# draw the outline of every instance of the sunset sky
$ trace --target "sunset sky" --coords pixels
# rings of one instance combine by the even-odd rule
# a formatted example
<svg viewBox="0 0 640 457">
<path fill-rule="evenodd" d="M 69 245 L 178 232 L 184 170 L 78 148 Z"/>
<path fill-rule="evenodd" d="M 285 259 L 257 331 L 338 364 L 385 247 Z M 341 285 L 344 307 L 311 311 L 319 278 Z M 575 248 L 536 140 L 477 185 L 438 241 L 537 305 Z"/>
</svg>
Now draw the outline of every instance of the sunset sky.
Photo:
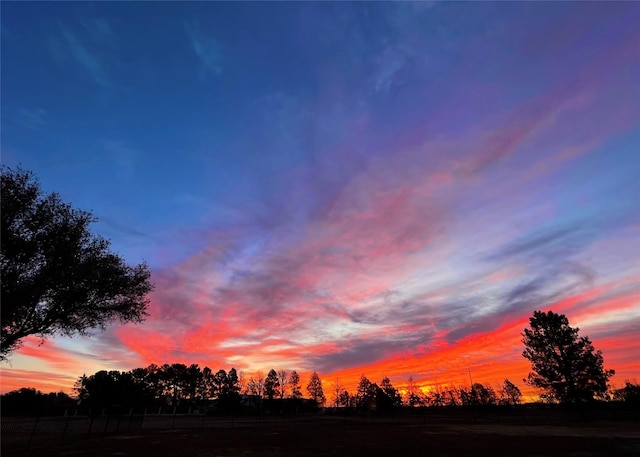
<svg viewBox="0 0 640 457">
<path fill-rule="evenodd" d="M 411 376 L 423 387 L 480 382 L 495 386 L 507 377 L 529 393 L 522 381 L 529 371 L 520 336 L 535 309 L 560 311 L 604 352 L 605 368 L 615 368 L 614 385 L 640 380 L 640 33 L 640 2 L 346 3 L 1 2 L 1 163 L 33 170 L 47 192 L 57 192 L 76 207 L 92 211 L 99 220 L 92 230 L 112 241 L 112 249 L 132 264 L 147 261 L 155 284 L 147 320 L 139 325 L 117 325 L 83 338 L 30 339 L 1 366 L 1 392 L 23 387 L 70 392 L 80 374 L 176 362 L 243 371 L 297 369 L 305 385 L 310 372 L 317 369 L 327 389 L 338 377 L 352 392 L 361 373 L 377 383 L 385 374 L 399 387 Z"/>
</svg>

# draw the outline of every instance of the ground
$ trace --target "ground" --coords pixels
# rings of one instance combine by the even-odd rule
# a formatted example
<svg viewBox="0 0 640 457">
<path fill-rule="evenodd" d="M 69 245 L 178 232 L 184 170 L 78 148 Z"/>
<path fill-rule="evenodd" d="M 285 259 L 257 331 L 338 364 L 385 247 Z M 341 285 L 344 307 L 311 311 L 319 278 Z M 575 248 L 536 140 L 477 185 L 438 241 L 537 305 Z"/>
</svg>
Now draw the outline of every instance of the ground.
<svg viewBox="0 0 640 457">
<path fill-rule="evenodd" d="M 13 427 L 3 418 L 2 457 L 51 456 L 127 456 L 144 457 L 293 456 L 297 457 L 378 456 L 429 456 L 438 457 L 461 456 L 583 457 L 610 456 L 640 456 L 640 426 L 638 422 L 605 420 L 589 421 L 554 421 L 536 424 L 518 417 L 487 418 L 469 417 L 407 416 L 386 418 L 319 415 L 293 418 L 235 419 L 185 417 L 181 418 L 163 417 L 147 418 L 144 424 L 124 418 L 113 419 L 97 418 L 89 433 L 87 418 L 75 418 L 69 421 L 57 417 L 53 423 L 41 420 L 34 429 Z M 56 424 L 63 426 L 64 434 Z"/>
</svg>

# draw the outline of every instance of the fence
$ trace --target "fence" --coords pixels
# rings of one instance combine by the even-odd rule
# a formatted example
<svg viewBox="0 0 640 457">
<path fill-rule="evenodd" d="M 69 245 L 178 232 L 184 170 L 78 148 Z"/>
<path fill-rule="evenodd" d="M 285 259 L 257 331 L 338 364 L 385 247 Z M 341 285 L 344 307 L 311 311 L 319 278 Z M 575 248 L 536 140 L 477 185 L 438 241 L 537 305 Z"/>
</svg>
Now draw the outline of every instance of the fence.
<svg viewBox="0 0 640 457">
<path fill-rule="evenodd" d="M 220 417 L 213 417 L 202 414 L 135 414 L 131 411 L 127 414 L 106 414 L 95 416 L 89 416 L 69 414 L 64 416 L 50 417 L 2 417 L 1 423 L 1 433 L 3 442 L 28 448 L 55 440 L 74 440 L 82 437 L 115 435 L 120 434 L 135 434 L 147 430 L 153 430 L 221 428 L 233 427 L 236 422 L 236 418 Z"/>
</svg>

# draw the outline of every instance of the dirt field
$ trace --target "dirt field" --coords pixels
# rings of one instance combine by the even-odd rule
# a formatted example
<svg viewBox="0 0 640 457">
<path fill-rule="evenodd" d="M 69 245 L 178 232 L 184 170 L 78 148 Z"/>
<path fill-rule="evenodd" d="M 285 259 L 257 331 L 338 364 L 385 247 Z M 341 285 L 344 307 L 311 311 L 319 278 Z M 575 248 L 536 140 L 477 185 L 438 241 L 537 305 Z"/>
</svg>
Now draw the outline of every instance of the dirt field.
<svg viewBox="0 0 640 457">
<path fill-rule="evenodd" d="M 498 422 L 466 421 L 445 421 L 411 417 L 387 419 L 381 418 L 311 416 L 306 418 L 284 419 L 252 419 L 209 421 L 203 428 L 194 420 L 192 424 L 180 423 L 181 428 L 169 428 L 176 425 L 166 418 L 167 428 L 129 427 L 128 432 L 122 422 L 117 434 L 101 424 L 96 425 L 93 434 L 77 431 L 61 436 L 59 432 L 44 428 L 32 437 L 27 429 L 24 433 L 2 430 L 2 457 L 43 456 L 116 456 L 147 457 L 282 456 L 336 456 L 459 456 L 588 457 L 605 456 L 636 457 L 640 455 L 640 427 L 638 423 L 600 421 L 596 423 L 565 425 L 530 425 L 511 420 Z"/>
</svg>

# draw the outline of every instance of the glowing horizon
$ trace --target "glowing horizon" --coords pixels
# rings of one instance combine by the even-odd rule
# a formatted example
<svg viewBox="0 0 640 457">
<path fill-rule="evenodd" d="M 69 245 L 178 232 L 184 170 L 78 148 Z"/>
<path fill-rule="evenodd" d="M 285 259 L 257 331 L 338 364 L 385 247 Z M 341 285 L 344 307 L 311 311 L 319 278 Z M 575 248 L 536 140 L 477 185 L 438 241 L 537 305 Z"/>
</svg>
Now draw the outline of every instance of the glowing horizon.
<svg viewBox="0 0 640 457">
<path fill-rule="evenodd" d="M 2 4 L 2 163 L 33 170 L 45 190 L 97 215 L 96 232 L 111 240 L 113 249 L 132 264 L 147 260 L 155 284 L 147 320 L 138 326 L 115 324 L 91 337 L 49 339 L 41 347 L 33 336 L 0 367 L 2 393 L 22 387 L 70 392 L 77 377 L 104 369 L 126 371 L 151 364 L 180 363 L 243 371 L 298 370 L 304 390 L 309 372 L 318 371 L 327 392 L 336 378 L 352 393 L 362 373 L 375 383 L 385 376 L 402 389 L 410 375 L 423 389 L 480 382 L 494 387 L 508 377 L 529 398 L 536 393 L 522 382 L 529 370 L 520 337 L 535 309 L 562 313 L 603 352 L 606 369 L 616 369 L 613 386 L 640 379 L 640 159 L 640 105 L 638 101 L 640 4 L 479 4 L 410 2 L 397 4 L 93 4 Z"/>
</svg>

